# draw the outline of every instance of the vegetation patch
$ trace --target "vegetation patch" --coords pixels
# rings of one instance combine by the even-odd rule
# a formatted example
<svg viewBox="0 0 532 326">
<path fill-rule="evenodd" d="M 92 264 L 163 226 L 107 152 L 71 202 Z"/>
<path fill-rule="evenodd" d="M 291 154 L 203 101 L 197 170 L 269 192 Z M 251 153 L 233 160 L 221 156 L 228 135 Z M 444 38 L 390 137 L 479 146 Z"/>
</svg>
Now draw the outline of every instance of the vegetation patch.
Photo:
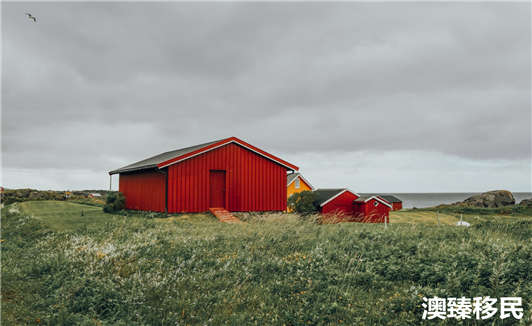
<svg viewBox="0 0 532 326">
<path fill-rule="evenodd" d="M 435 225 L 439 224 L 450 225 L 455 225 L 459 218 L 457 218 L 455 214 L 451 214 L 434 211 L 408 210 L 402 210 L 398 211 L 390 211 L 390 223 L 398 223 L 421 224 L 430 224 Z"/>
<path fill-rule="evenodd" d="M 115 192 L 113 193 L 109 193 L 106 198 L 106 202 L 104 206 L 103 207 L 103 211 L 107 213 L 113 213 L 121 211 L 125 209 L 125 196 L 120 192 Z"/>
<path fill-rule="evenodd" d="M 525 316 L 520 324 L 531 324 L 530 301 L 532 294 L 532 246 L 530 242 L 530 217 L 503 219 L 485 216 L 469 228 L 441 225 L 397 223 L 392 225 L 349 223 L 320 225 L 293 215 L 277 214 L 270 219 L 265 216 L 251 216 L 244 224 L 225 224 L 206 214 L 186 214 L 160 218 L 106 214 L 96 207 L 52 201 L 23 203 L 17 210 L 2 209 L 2 322 L 7 325 L 41 324 L 48 325 L 217 325 L 308 325 L 411 325 L 422 324 L 422 297 L 518 296 L 523 298 Z M 513 319 L 489 321 L 497 325 L 517 324 Z M 446 320 L 435 324 L 455 325 L 456 320 Z M 476 320 L 465 320 L 462 325 L 476 325 Z M 87 210 L 84 216 L 79 215 L 80 208 Z"/>
<path fill-rule="evenodd" d="M 288 207 L 302 216 L 306 216 L 316 214 L 318 211 L 319 207 L 315 193 L 312 191 L 303 191 L 301 192 L 297 192 L 293 194 L 288 198 L 287 203 Z"/>
</svg>

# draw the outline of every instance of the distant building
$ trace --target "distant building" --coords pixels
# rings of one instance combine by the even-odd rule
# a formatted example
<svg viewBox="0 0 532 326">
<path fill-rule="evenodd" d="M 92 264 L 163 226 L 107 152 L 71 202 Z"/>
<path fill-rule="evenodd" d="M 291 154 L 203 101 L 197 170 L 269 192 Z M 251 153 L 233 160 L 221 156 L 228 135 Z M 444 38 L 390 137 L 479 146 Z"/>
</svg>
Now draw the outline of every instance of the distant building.
<svg viewBox="0 0 532 326">
<path fill-rule="evenodd" d="M 392 204 L 392 211 L 401 210 L 402 208 L 402 200 L 397 197 L 393 195 L 387 194 L 383 194 L 367 193 L 369 194 L 367 194 L 365 193 L 360 195 L 367 196 L 378 196 L 384 199 L 388 202 Z"/>
<path fill-rule="evenodd" d="M 354 202 L 353 213 L 356 217 L 362 218 L 362 222 L 375 223 L 389 223 L 389 213 L 392 208 L 392 204 L 387 201 L 380 196 L 366 196 L 368 195 L 357 198 Z"/>
<path fill-rule="evenodd" d="M 297 193 L 304 191 L 310 191 L 314 190 L 314 188 L 307 179 L 306 179 L 299 173 L 296 172 L 294 173 L 287 174 L 287 200 L 292 194 Z M 289 212 L 292 210 L 288 207 L 287 210 Z"/>
<path fill-rule="evenodd" d="M 353 201 L 360 197 L 360 196 L 346 188 L 336 188 L 332 189 L 318 189 L 314 191 L 317 203 L 319 205 L 319 209 L 320 213 L 324 214 L 333 215 L 342 215 L 346 217 L 353 217 Z"/>
<path fill-rule="evenodd" d="M 103 196 L 99 193 L 91 193 L 87 196 L 90 198 L 99 198 Z"/>
<path fill-rule="evenodd" d="M 328 215 L 337 218 L 339 222 L 347 221 L 354 222 L 379 223 L 389 223 L 389 213 L 393 205 L 379 196 L 362 196 L 346 188 L 337 188 L 335 189 L 318 189 L 314 191 L 319 209 L 320 213 L 326 216 Z"/>
</svg>

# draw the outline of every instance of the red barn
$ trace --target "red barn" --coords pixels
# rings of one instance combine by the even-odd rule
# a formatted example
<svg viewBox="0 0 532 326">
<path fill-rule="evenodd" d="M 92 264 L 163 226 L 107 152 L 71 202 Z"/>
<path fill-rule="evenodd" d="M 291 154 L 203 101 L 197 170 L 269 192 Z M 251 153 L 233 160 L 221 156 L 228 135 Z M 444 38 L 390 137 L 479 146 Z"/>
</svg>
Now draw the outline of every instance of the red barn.
<svg viewBox="0 0 532 326">
<path fill-rule="evenodd" d="M 342 219 L 350 219 L 353 215 L 353 201 L 360 197 L 359 195 L 345 188 L 341 188 L 337 189 L 318 189 L 314 191 L 316 198 L 317 203 L 319 206 L 319 210 L 321 214 L 335 216 Z"/>
<path fill-rule="evenodd" d="M 389 213 L 392 208 L 392 205 L 381 197 L 379 196 L 362 196 L 353 201 L 353 212 L 355 216 L 362 220 L 362 222 L 377 223 L 389 223 Z"/>
<path fill-rule="evenodd" d="M 127 209 L 175 213 L 188 212 L 204 212 L 213 207 L 223 207 L 230 211 L 284 211 L 286 207 L 286 171 L 297 171 L 298 167 L 241 140 L 235 137 L 231 137 L 160 154 L 109 172 L 110 175 L 119 174 L 119 191 L 125 195 Z"/>
</svg>

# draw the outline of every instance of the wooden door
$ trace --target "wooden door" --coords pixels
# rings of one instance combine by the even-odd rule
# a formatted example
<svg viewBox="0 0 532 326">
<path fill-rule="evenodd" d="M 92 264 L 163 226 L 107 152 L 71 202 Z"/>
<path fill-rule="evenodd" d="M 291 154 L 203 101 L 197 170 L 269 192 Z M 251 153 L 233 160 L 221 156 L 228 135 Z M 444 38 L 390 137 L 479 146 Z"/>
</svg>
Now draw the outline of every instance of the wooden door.
<svg viewBox="0 0 532 326">
<path fill-rule="evenodd" d="M 210 170 L 209 187 L 210 192 L 209 205 L 210 208 L 225 208 L 226 180 L 226 175 L 225 171 L 221 170 Z"/>
</svg>

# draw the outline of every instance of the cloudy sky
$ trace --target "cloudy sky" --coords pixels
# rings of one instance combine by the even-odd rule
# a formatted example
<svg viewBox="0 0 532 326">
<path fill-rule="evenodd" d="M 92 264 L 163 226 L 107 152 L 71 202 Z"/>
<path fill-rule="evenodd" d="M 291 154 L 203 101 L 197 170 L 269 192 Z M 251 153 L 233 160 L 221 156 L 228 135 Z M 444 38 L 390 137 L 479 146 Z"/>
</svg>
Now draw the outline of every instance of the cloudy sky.
<svg viewBox="0 0 532 326">
<path fill-rule="evenodd" d="M 347 187 L 360 192 L 440 192 L 483 191 L 493 189 L 531 191 L 531 3 L 182 3 L 2 3 L 2 184 L 9 188 L 28 187 L 43 189 L 108 189 L 108 171 L 161 152 L 234 135 L 298 165 L 311 182 L 318 187 Z M 30 11 L 37 19 L 36 24 L 24 15 Z"/>
</svg>

